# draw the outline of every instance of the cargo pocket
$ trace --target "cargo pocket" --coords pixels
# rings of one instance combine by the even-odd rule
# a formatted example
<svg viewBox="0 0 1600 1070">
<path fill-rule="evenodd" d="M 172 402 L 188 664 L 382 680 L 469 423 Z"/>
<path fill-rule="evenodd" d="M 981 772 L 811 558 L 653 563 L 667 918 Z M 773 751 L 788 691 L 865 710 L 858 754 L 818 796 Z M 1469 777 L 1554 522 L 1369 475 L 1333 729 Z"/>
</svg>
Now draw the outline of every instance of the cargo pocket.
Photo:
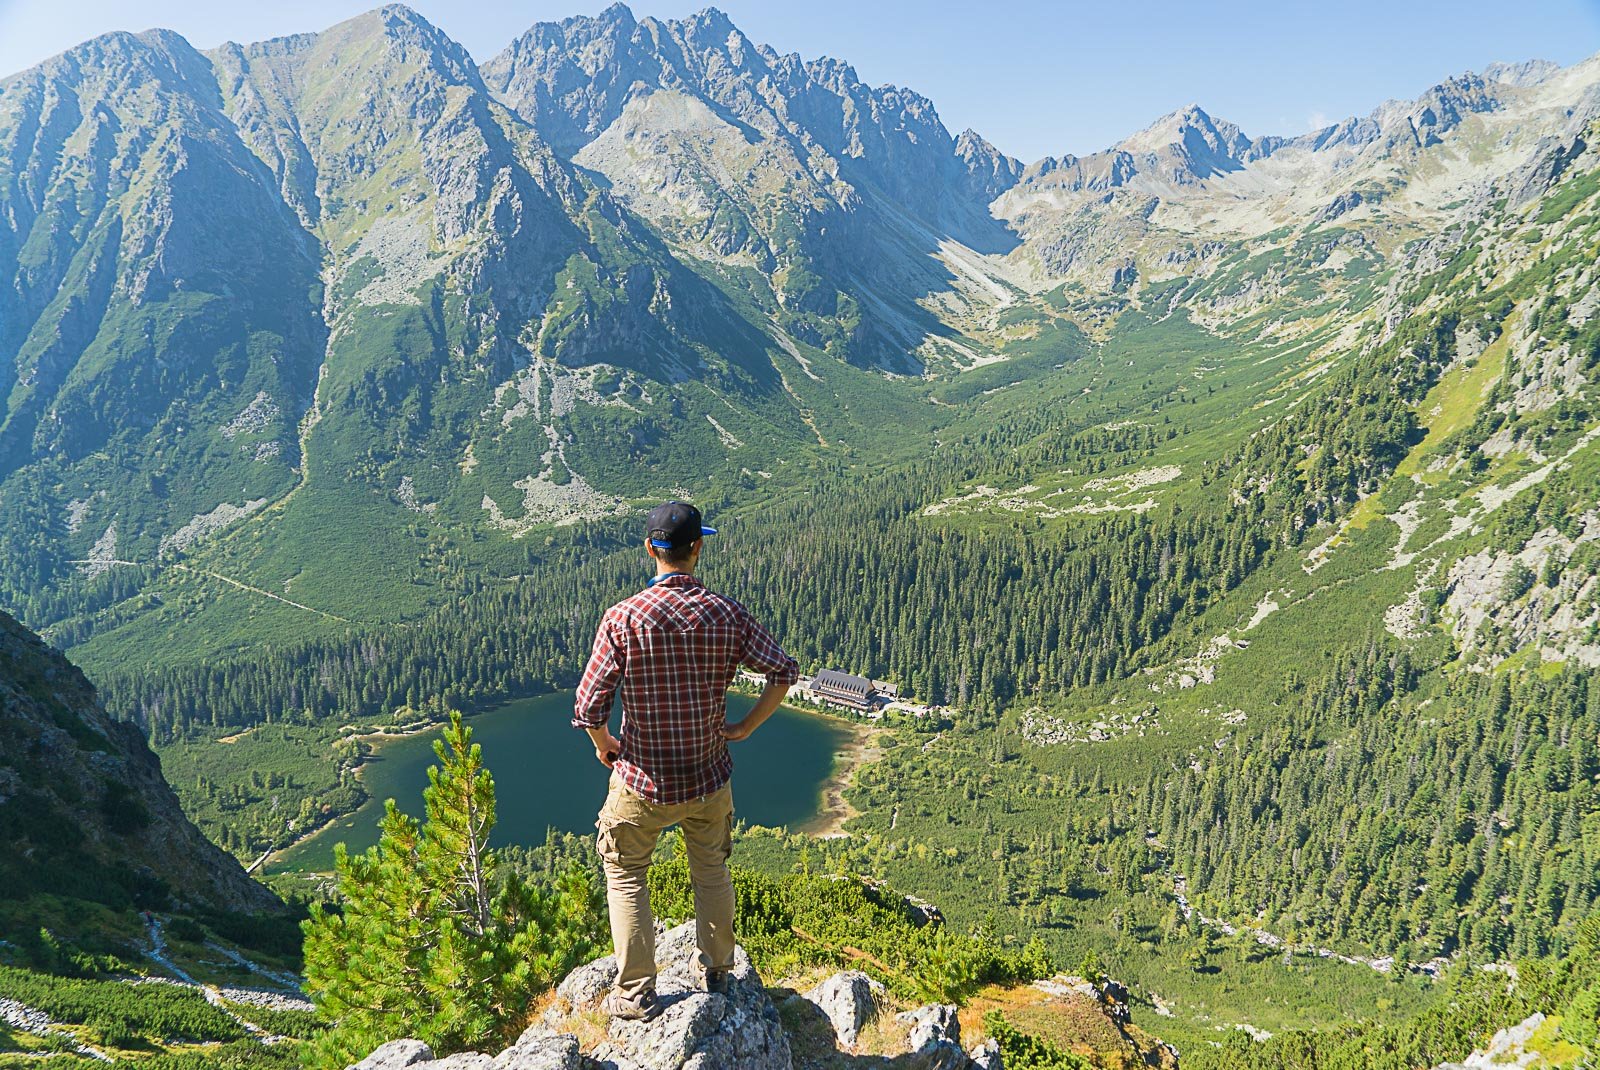
<svg viewBox="0 0 1600 1070">
<path fill-rule="evenodd" d="M 597 853 L 602 860 L 614 864 L 620 864 L 620 859 L 616 846 L 615 831 L 614 826 L 608 823 L 603 810 L 601 817 L 597 824 Z"/>
</svg>

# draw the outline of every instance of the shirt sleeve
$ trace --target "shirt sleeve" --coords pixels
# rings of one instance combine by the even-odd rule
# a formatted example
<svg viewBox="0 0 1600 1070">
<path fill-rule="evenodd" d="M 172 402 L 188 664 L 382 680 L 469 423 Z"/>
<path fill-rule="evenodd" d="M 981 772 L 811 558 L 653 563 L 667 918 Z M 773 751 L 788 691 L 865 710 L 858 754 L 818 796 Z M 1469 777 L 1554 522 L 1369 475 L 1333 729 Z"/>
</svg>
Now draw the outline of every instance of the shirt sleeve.
<svg viewBox="0 0 1600 1070">
<path fill-rule="evenodd" d="M 764 674 L 769 685 L 775 683 L 792 685 L 799 679 L 798 663 L 782 649 L 765 628 L 747 612 L 743 613 L 741 664 L 756 672 Z"/>
<path fill-rule="evenodd" d="M 599 625 L 590 657 L 575 695 L 575 708 L 572 724 L 578 728 L 597 728 L 607 724 L 616 691 L 622 676 L 625 659 L 625 647 L 618 639 L 616 623 L 609 610 Z"/>
</svg>

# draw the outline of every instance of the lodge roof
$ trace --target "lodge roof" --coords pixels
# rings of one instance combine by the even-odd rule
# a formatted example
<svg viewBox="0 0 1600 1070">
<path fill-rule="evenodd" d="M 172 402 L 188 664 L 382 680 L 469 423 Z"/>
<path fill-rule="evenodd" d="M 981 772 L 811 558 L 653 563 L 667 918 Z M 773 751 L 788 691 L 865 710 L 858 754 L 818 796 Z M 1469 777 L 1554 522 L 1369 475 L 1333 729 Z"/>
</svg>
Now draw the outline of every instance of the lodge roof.
<svg viewBox="0 0 1600 1070">
<path fill-rule="evenodd" d="M 813 681 L 813 688 L 829 687 L 865 696 L 872 690 L 872 682 L 864 677 L 824 668 L 818 672 Z"/>
</svg>

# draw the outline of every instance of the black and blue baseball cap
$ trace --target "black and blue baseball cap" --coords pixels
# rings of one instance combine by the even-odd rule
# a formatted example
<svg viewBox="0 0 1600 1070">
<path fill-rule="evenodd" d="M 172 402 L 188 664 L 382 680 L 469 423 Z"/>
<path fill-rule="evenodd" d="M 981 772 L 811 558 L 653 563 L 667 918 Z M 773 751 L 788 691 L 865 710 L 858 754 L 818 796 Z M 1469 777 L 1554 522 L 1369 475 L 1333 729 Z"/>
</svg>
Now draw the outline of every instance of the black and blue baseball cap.
<svg viewBox="0 0 1600 1070">
<path fill-rule="evenodd" d="M 717 534 L 716 529 L 704 526 L 701 513 L 695 506 L 681 501 L 669 501 L 652 509 L 647 518 L 647 536 L 651 545 L 659 549 L 684 549 L 703 536 Z"/>
</svg>

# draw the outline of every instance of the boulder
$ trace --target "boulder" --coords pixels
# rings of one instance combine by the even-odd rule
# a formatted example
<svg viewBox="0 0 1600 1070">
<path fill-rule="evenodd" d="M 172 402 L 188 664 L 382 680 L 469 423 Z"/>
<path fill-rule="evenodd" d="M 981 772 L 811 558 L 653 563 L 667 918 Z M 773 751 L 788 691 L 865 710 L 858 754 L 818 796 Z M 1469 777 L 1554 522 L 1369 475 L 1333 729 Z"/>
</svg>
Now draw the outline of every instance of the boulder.
<svg viewBox="0 0 1600 1070">
<path fill-rule="evenodd" d="M 350 1070 L 396 1070 L 434 1061 L 434 1052 L 425 1042 L 413 1039 L 400 1039 L 383 1044 Z"/>
<path fill-rule="evenodd" d="M 884 986 L 861 971 L 845 971 L 831 976 L 799 997 L 817 1006 L 828 1019 L 840 1044 L 845 1047 L 853 1047 L 858 1041 L 861 1028 L 876 1017 L 884 992 Z"/>
<path fill-rule="evenodd" d="M 955 1005 L 931 1004 L 897 1015 L 898 1019 L 910 1025 L 908 1040 L 910 1054 L 907 1058 L 907 1065 L 932 1070 L 966 1070 L 969 1060 L 960 1043 L 960 1026 Z"/>
<path fill-rule="evenodd" d="M 530 1030 L 521 1037 L 515 1045 L 503 1052 L 492 1063 L 493 1070 L 584 1070 L 589 1065 L 582 1056 L 577 1038 L 569 1034 L 559 1035 L 537 1035 Z"/>
<path fill-rule="evenodd" d="M 557 987 L 557 995 L 573 1006 L 586 1006 L 598 1002 L 610 991 L 616 980 L 618 969 L 614 956 L 608 956 L 574 969 Z M 658 947 L 662 933 L 657 932 Z"/>
<path fill-rule="evenodd" d="M 1003 1070 L 1003 1057 L 997 1041 L 991 1038 L 975 1046 L 969 1053 L 969 1059 L 973 1070 Z"/>
<path fill-rule="evenodd" d="M 704 992 L 692 922 L 662 933 L 657 939 L 657 992 L 663 1011 L 650 1021 L 609 1020 L 607 1037 L 588 1057 L 608 1070 L 792 1070 L 791 1053 L 777 1013 L 758 974 L 743 950 L 738 948 L 726 995 Z M 607 957 L 573 972 L 556 991 L 576 1010 L 586 1009 L 604 996 L 616 974 L 615 962 Z M 559 1016 L 554 1010 L 522 1036 L 518 1046 L 559 1033 Z"/>
</svg>

